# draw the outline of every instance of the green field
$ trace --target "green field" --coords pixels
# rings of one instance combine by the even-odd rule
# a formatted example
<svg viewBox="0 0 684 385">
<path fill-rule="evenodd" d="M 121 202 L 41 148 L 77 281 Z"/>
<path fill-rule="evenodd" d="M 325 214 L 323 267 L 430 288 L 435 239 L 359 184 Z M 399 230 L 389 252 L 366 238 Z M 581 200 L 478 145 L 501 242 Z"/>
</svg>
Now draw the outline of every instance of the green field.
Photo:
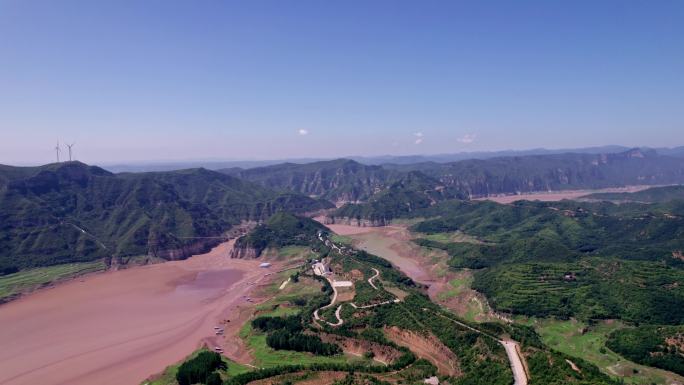
<svg viewBox="0 0 684 385">
<path fill-rule="evenodd" d="M 330 237 L 331 241 L 336 242 L 334 243 L 350 246 L 352 245 L 352 238 L 345 236 L 335 234 L 331 234 Z"/>
<path fill-rule="evenodd" d="M 6 301 L 19 294 L 31 291 L 46 285 L 85 274 L 104 270 L 106 266 L 102 261 L 96 261 L 94 262 L 65 264 L 26 270 L 0 277 L 0 303 Z"/>
<path fill-rule="evenodd" d="M 640 365 L 627 360 L 605 347 L 606 338 L 612 331 L 627 327 L 619 321 L 603 322 L 590 326 L 582 322 L 572 320 L 568 321 L 545 319 L 527 322 L 533 325 L 542 338 L 543 342 L 552 348 L 566 354 L 584 359 L 596 365 L 605 373 L 623 379 L 626 384 L 648 385 L 653 384 L 668 384 L 675 380 L 684 381 L 684 378 L 668 372 Z"/>
<path fill-rule="evenodd" d="M 458 296 L 466 290 L 469 290 L 473 281 L 472 275 L 467 275 L 465 274 L 460 277 L 450 280 L 449 283 L 450 289 L 439 294 L 438 297 L 440 300 L 444 300 Z"/>
</svg>

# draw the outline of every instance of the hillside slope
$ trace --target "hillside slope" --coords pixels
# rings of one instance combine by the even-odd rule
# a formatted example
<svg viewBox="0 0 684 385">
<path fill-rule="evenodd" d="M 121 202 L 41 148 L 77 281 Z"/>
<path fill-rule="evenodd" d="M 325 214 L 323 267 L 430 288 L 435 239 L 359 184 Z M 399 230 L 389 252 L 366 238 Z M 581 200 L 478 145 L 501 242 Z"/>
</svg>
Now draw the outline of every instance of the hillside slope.
<svg viewBox="0 0 684 385">
<path fill-rule="evenodd" d="M 217 237 L 242 220 L 262 220 L 279 211 L 305 212 L 330 207 L 330 204 L 293 193 L 277 193 L 227 175 L 202 169 L 140 174 L 112 174 L 102 169 L 77 162 L 68 162 L 37 167 L 25 168 L 3 166 L 0 171 L 0 210 L 0 271 L 6 273 L 24 268 L 103 258 L 117 262 L 128 256 L 147 255 L 169 259 L 185 258 L 216 243 L 218 239 L 192 239 L 198 237 Z"/>
</svg>

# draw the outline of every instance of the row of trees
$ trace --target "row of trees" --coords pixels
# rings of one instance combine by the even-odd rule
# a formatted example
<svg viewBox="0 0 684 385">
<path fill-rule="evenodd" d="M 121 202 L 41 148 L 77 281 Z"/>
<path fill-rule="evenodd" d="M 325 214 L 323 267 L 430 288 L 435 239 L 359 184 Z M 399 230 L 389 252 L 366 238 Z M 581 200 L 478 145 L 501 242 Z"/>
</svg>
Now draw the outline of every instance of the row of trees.
<svg viewBox="0 0 684 385">
<path fill-rule="evenodd" d="M 284 329 L 273 331 L 268 335 L 266 341 L 267 345 L 272 348 L 278 350 L 291 350 L 303 352 L 309 352 L 318 355 L 329 356 L 342 353 L 338 345 L 323 342 L 318 336 L 299 333 L 291 333 Z"/>
</svg>

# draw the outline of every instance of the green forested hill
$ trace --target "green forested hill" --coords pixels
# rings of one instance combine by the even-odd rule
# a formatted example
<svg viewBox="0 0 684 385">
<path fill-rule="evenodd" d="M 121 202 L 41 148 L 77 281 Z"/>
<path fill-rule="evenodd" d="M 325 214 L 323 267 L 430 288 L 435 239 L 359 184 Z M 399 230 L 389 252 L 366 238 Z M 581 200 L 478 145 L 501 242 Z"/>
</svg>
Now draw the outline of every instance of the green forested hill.
<svg viewBox="0 0 684 385">
<path fill-rule="evenodd" d="M 684 249 L 684 202 L 676 202 L 654 205 L 643 204 L 581 203 L 569 201 L 555 202 L 539 202 L 521 201 L 508 205 L 482 201 L 474 202 L 447 202 L 416 213 L 415 216 L 438 217 L 421 222 L 413 227 L 415 231 L 429 233 L 460 231 L 477 237 L 486 243 L 481 245 L 452 244 L 453 253 L 458 256 L 454 263 L 469 267 L 484 267 L 504 261 L 567 261 L 583 255 L 595 255 L 614 256 L 627 259 L 666 260 L 671 264 L 679 263 L 672 256 L 672 251 Z"/>
<path fill-rule="evenodd" d="M 412 230 L 423 233 L 446 233 L 459 231 L 477 238 L 481 243 L 446 243 L 425 239 L 416 240 L 420 245 L 444 249 L 451 255 L 450 264 L 455 267 L 482 269 L 475 274 L 474 287 L 488 296 L 493 306 L 504 311 L 529 315 L 589 318 L 617 318 L 644 323 L 676 324 L 684 322 L 684 258 L 680 255 L 684 247 L 684 203 L 676 201 L 664 204 L 631 204 L 561 202 L 533 202 L 521 201 L 508 206 L 489 202 L 446 202 L 415 214 L 436 217 L 414 225 Z"/>
<path fill-rule="evenodd" d="M 301 212 L 330 207 L 330 204 L 293 193 L 277 193 L 227 175 L 201 169 L 172 172 L 132 174 L 112 174 L 102 169 L 75 162 L 69 162 L 38 167 L 24 168 L 4 166 L 0 171 L 0 214 L 0 270 L 6 273 L 22 268 L 96 259 L 148 254 L 164 258 L 182 258 L 206 246 L 207 242 L 189 239 L 193 237 L 218 236 L 243 219 L 264 219 L 279 211 L 286 210 Z"/>
<path fill-rule="evenodd" d="M 642 326 L 635 328 L 618 330 L 610 334 L 606 344 L 610 349 L 633 361 L 643 364 L 660 368 L 684 375 L 684 325 L 678 326 Z"/>
<path fill-rule="evenodd" d="M 291 245 L 306 246 L 317 243 L 317 236 L 319 231 L 329 231 L 325 226 L 309 218 L 297 216 L 286 212 L 280 212 L 269 218 L 265 223 L 261 224 L 249 233 L 239 238 L 235 244 L 235 250 L 246 249 L 254 250 L 254 257 L 258 257 L 264 249 L 271 247 L 278 248 Z"/>
<path fill-rule="evenodd" d="M 674 200 L 684 200 L 684 186 L 680 185 L 674 186 L 655 187 L 636 192 L 608 193 L 596 193 L 587 195 L 582 197 L 583 199 L 594 200 L 600 200 L 622 202 L 634 202 L 653 203 L 666 202 Z"/>
<path fill-rule="evenodd" d="M 379 166 L 372 166 L 364 165 L 352 160 L 343 159 L 316 162 L 305 164 L 287 163 L 244 170 L 227 169 L 223 172 L 254 182 L 271 189 L 293 191 L 334 201 L 340 201 L 351 202 L 368 199 L 377 192 L 382 190 L 404 173 L 384 169 Z"/>
</svg>

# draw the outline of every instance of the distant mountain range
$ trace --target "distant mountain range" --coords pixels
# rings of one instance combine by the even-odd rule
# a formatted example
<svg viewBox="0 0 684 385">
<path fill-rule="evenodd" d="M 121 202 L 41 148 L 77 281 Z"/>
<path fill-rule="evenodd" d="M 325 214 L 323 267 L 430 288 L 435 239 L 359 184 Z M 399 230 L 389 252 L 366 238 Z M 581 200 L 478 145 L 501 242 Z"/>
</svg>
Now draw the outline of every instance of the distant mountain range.
<svg viewBox="0 0 684 385">
<path fill-rule="evenodd" d="M 281 211 L 303 213 L 342 206 L 330 217 L 373 225 L 381 225 L 394 218 L 406 216 L 446 200 L 540 191 L 613 187 L 629 185 L 663 185 L 684 183 L 684 159 L 673 148 L 670 155 L 663 155 L 655 150 L 631 149 L 623 152 L 606 154 L 578 153 L 515 156 L 445 162 L 369 165 L 349 159 L 320 161 L 303 164 L 287 163 L 247 169 L 231 168 L 214 171 L 200 168 L 175 171 L 114 174 L 101 168 L 73 161 L 36 167 L 0 166 L 0 273 L 28 267 L 104 258 L 115 263 L 140 255 L 168 259 L 184 258 L 217 243 L 222 235 L 243 220 L 264 220 Z"/>
<path fill-rule="evenodd" d="M 147 255 L 167 259 L 179 259 L 204 250 L 220 240 L 206 237 L 220 237 L 233 226 L 243 220 L 262 220 L 279 211 L 306 212 L 331 207 L 330 203 L 294 193 L 272 191 L 255 184 L 217 172 L 201 169 L 196 169 L 170 172 L 113 174 L 100 168 L 76 162 L 68 162 L 37 167 L 0 166 L 0 272 L 9 272 L 28 267 L 80 261 L 88 261 L 103 258 L 115 263 L 131 256 Z"/>
<path fill-rule="evenodd" d="M 409 172 L 415 173 L 414 178 L 422 175 L 422 189 L 430 179 L 431 189 L 448 188 L 449 196 L 480 197 L 492 195 L 573 189 L 597 188 L 647 184 L 674 184 L 684 182 L 684 158 L 661 155 L 654 150 L 631 149 L 623 152 L 606 154 L 572 153 L 502 157 L 487 159 L 475 159 L 444 163 L 428 162 L 405 164 L 364 165 L 353 160 L 343 159 L 302 164 L 288 163 L 248 169 L 233 168 L 219 171 L 254 182 L 271 189 L 292 191 L 322 198 L 339 203 L 365 201 L 406 177 Z"/>
<path fill-rule="evenodd" d="M 594 147 L 561 149 L 544 149 L 489 151 L 463 152 L 445 154 L 396 156 L 392 155 L 378 156 L 347 156 L 343 158 L 353 160 L 361 164 L 370 165 L 396 164 L 402 165 L 426 162 L 446 163 L 470 159 L 486 159 L 502 157 L 572 153 L 600 154 L 624 152 L 632 148 L 616 145 Z M 121 164 L 106 164 L 101 167 L 113 172 L 134 172 L 169 171 L 192 168 L 203 168 L 214 170 L 235 168 L 244 169 L 263 167 L 285 163 L 304 164 L 322 161 L 333 160 L 335 158 L 289 158 L 285 159 L 259 160 L 199 160 L 175 161 L 136 162 Z M 661 155 L 684 157 L 684 146 L 669 148 L 651 148 L 643 147 L 642 150 L 654 150 Z"/>
</svg>

